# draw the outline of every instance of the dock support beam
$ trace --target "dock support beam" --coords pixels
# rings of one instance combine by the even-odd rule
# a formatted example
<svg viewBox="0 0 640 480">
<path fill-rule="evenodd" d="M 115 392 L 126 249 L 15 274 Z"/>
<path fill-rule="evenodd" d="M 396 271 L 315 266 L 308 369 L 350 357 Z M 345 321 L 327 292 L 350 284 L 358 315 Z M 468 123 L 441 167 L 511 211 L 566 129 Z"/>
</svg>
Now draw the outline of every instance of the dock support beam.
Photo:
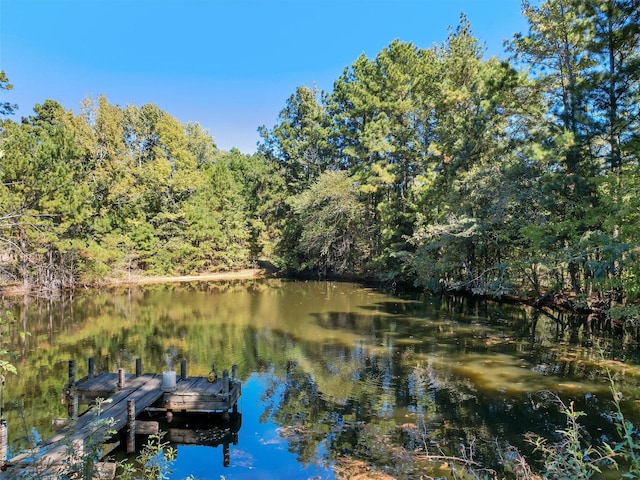
<svg viewBox="0 0 640 480">
<path fill-rule="evenodd" d="M 187 375 L 187 361 L 184 359 L 182 359 L 180 363 L 180 368 L 181 366 L 180 373 L 180 377 L 182 380 L 186 379 Z"/>
<path fill-rule="evenodd" d="M 138 377 L 142 375 L 142 360 L 141 358 L 137 358 L 136 361 L 136 377 Z"/>
<path fill-rule="evenodd" d="M 127 402 L 127 453 L 134 453 L 136 448 L 135 440 L 136 430 L 135 400 L 130 398 Z"/>
</svg>

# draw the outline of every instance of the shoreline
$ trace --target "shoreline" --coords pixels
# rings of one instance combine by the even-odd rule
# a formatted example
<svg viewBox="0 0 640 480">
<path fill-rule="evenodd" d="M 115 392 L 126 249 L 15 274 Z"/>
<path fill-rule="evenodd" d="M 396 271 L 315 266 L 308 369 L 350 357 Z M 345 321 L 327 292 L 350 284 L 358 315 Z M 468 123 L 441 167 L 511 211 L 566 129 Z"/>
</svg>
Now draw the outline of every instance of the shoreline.
<svg viewBox="0 0 640 480">
<path fill-rule="evenodd" d="M 125 279 L 112 279 L 104 282 L 99 286 L 126 285 L 135 285 L 184 282 L 199 281 L 210 281 L 261 278 L 265 278 L 267 274 L 266 270 L 261 268 L 254 268 L 250 269 L 244 269 L 236 271 L 212 273 L 192 275 L 174 276 L 152 276 L 132 275 Z"/>
<path fill-rule="evenodd" d="M 87 285 L 86 288 L 96 288 L 117 286 L 154 284 L 171 283 L 177 283 L 199 281 L 211 282 L 215 281 L 232 280 L 258 279 L 268 277 L 268 269 L 262 268 L 252 268 L 234 271 L 177 276 L 155 276 L 131 275 L 127 278 L 119 278 L 105 279 L 101 283 L 93 285 Z M 0 287 L 0 296 L 4 297 L 11 296 L 27 296 L 36 292 L 26 291 L 21 285 L 4 285 Z"/>
</svg>

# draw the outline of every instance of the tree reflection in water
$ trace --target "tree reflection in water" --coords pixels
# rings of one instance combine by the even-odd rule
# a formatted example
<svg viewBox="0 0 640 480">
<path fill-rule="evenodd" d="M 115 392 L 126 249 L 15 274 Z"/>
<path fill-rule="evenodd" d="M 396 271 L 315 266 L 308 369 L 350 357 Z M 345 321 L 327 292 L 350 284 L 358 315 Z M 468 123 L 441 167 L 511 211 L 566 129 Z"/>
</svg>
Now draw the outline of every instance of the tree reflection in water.
<svg viewBox="0 0 640 480">
<path fill-rule="evenodd" d="M 287 282 L 278 280 L 205 284 L 150 286 L 115 292 L 92 292 L 56 303 L 35 302 L 13 306 L 16 322 L 2 338 L 10 345 L 20 345 L 19 376 L 8 380 L 7 394 L 13 404 L 20 402 L 25 408 L 8 408 L 10 425 L 35 425 L 44 437 L 52 417 L 64 416 L 58 397 L 68 358 L 96 357 L 96 364 L 109 371 L 119 365 L 132 372 L 131 359 L 141 355 L 147 372 L 161 368 L 169 348 L 188 361 L 190 375 L 207 375 L 212 363 L 225 367 L 237 362 L 241 380 L 260 378 L 260 392 L 253 397 L 243 393 L 244 408 L 259 409 L 259 423 L 272 426 L 300 465 L 317 465 L 343 479 L 350 476 L 415 478 L 421 475 L 446 476 L 458 458 L 501 472 L 506 460 L 517 460 L 512 448 L 516 448 L 534 462 L 535 458 L 523 436 L 530 430 L 553 440 L 565 419 L 559 411 L 543 402 L 536 392 L 547 389 L 575 402 L 576 409 L 585 411 L 584 423 L 593 441 L 615 436 L 615 428 L 610 419 L 611 402 L 603 366 L 628 374 L 621 378 L 621 387 L 628 396 L 637 397 L 639 377 L 633 358 L 633 344 L 580 333 L 559 331 L 551 320 L 526 309 L 484 302 L 473 304 L 416 295 L 395 297 L 354 284 L 323 282 Z M 624 404 L 630 420 L 640 419 L 636 404 Z M 10 433 L 15 444 L 26 435 L 15 427 Z M 243 429 L 256 429 L 244 414 Z M 284 466 L 268 465 L 276 477 Z M 24 329 L 32 333 L 23 340 L 19 334 Z M 239 450 L 247 439 L 241 432 Z"/>
</svg>

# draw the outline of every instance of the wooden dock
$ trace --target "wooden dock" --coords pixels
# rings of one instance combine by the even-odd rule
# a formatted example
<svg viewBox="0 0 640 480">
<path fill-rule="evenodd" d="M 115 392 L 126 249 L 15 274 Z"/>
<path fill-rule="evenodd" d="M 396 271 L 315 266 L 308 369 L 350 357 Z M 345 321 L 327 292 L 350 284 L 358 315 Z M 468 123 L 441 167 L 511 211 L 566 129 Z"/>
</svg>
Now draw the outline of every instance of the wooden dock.
<svg viewBox="0 0 640 480">
<path fill-rule="evenodd" d="M 149 416 L 163 415 L 170 421 L 174 413 L 179 415 L 221 413 L 228 419 L 230 411 L 237 419 L 237 405 L 241 392 L 241 384 L 237 379 L 237 367 L 233 365 L 231 378 L 225 369 L 221 377 L 187 377 L 186 372 L 186 362 L 182 361 L 179 375 L 174 371 L 157 374 L 141 373 L 141 362 L 136 361 L 136 374 L 127 374 L 120 368 L 117 373 L 95 374 L 93 360 L 89 359 L 88 376 L 75 382 L 75 361 L 69 361 L 69 380 L 63 392 L 68 409 L 69 418 L 60 431 L 44 441 L 35 448 L 5 461 L 2 470 L 9 470 L 21 478 L 29 478 L 37 474 L 38 478 L 58 478 L 73 467 L 73 462 L 82 457 L 85 447 L 95 441 L 96 425 L 109 421 L 117 434 L 116 441 L 104 445 L 101 456 L 106 455 L 125 441 L 127 453 L 136 452 L 136 434 L 158 433 L 160 421 L 138 421 L 138 417 L 145 413 Z M 180 438 L 197 439 L 198 434 L 168 430 L 169 442 L 181 443 Z M 107 401 L 99 401 L 99 411 L 94 407 L 79 415 L 79 406 L 83 404 L 94 405 L 99 398 Z M 237 443 L 237 429 L 234 436 L 225 443 L 225 458 L 228 457 L 229 442 Z M 114 468 L 105 468 L 105 473 L 99 478 L 113 478 Z"/>
</svg>

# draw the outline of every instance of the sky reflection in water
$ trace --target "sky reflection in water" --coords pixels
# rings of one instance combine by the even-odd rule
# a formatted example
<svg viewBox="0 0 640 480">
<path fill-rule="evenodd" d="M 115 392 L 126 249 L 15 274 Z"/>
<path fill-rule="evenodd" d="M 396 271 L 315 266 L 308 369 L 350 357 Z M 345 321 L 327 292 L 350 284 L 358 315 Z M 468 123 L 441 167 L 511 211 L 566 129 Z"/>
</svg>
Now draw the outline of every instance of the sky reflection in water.
<svg viewBox="0 0 640 480">
<path fill-rule="evenodd" d="M 331 469 L 319 464 L 302 465 L 296 459 L 296 454 L 289 451 L 287 440 L 279 435 L 279 426 L 268 420 L 260 421 L 262 410 L 258 406 L 266 385 L 261 375 L 254 374 L 243 383 L 243 390 L 239 410 L 242 414 L 242 425 L 239 435 L 238 445 L 230 445 L 230 466 L 223 467 L 223 447 L 185 446 L 178 446 L 178 455 L 170 478 L 183 480 L 190 475 L 197 479 L 221 479 L 234 480 L 238 479 L 259 480 L 300 479 L 329 480 L 336 478 Z M 319 448 L 318 459 L 322 459 L 323 451 Z"/>
</svg>

